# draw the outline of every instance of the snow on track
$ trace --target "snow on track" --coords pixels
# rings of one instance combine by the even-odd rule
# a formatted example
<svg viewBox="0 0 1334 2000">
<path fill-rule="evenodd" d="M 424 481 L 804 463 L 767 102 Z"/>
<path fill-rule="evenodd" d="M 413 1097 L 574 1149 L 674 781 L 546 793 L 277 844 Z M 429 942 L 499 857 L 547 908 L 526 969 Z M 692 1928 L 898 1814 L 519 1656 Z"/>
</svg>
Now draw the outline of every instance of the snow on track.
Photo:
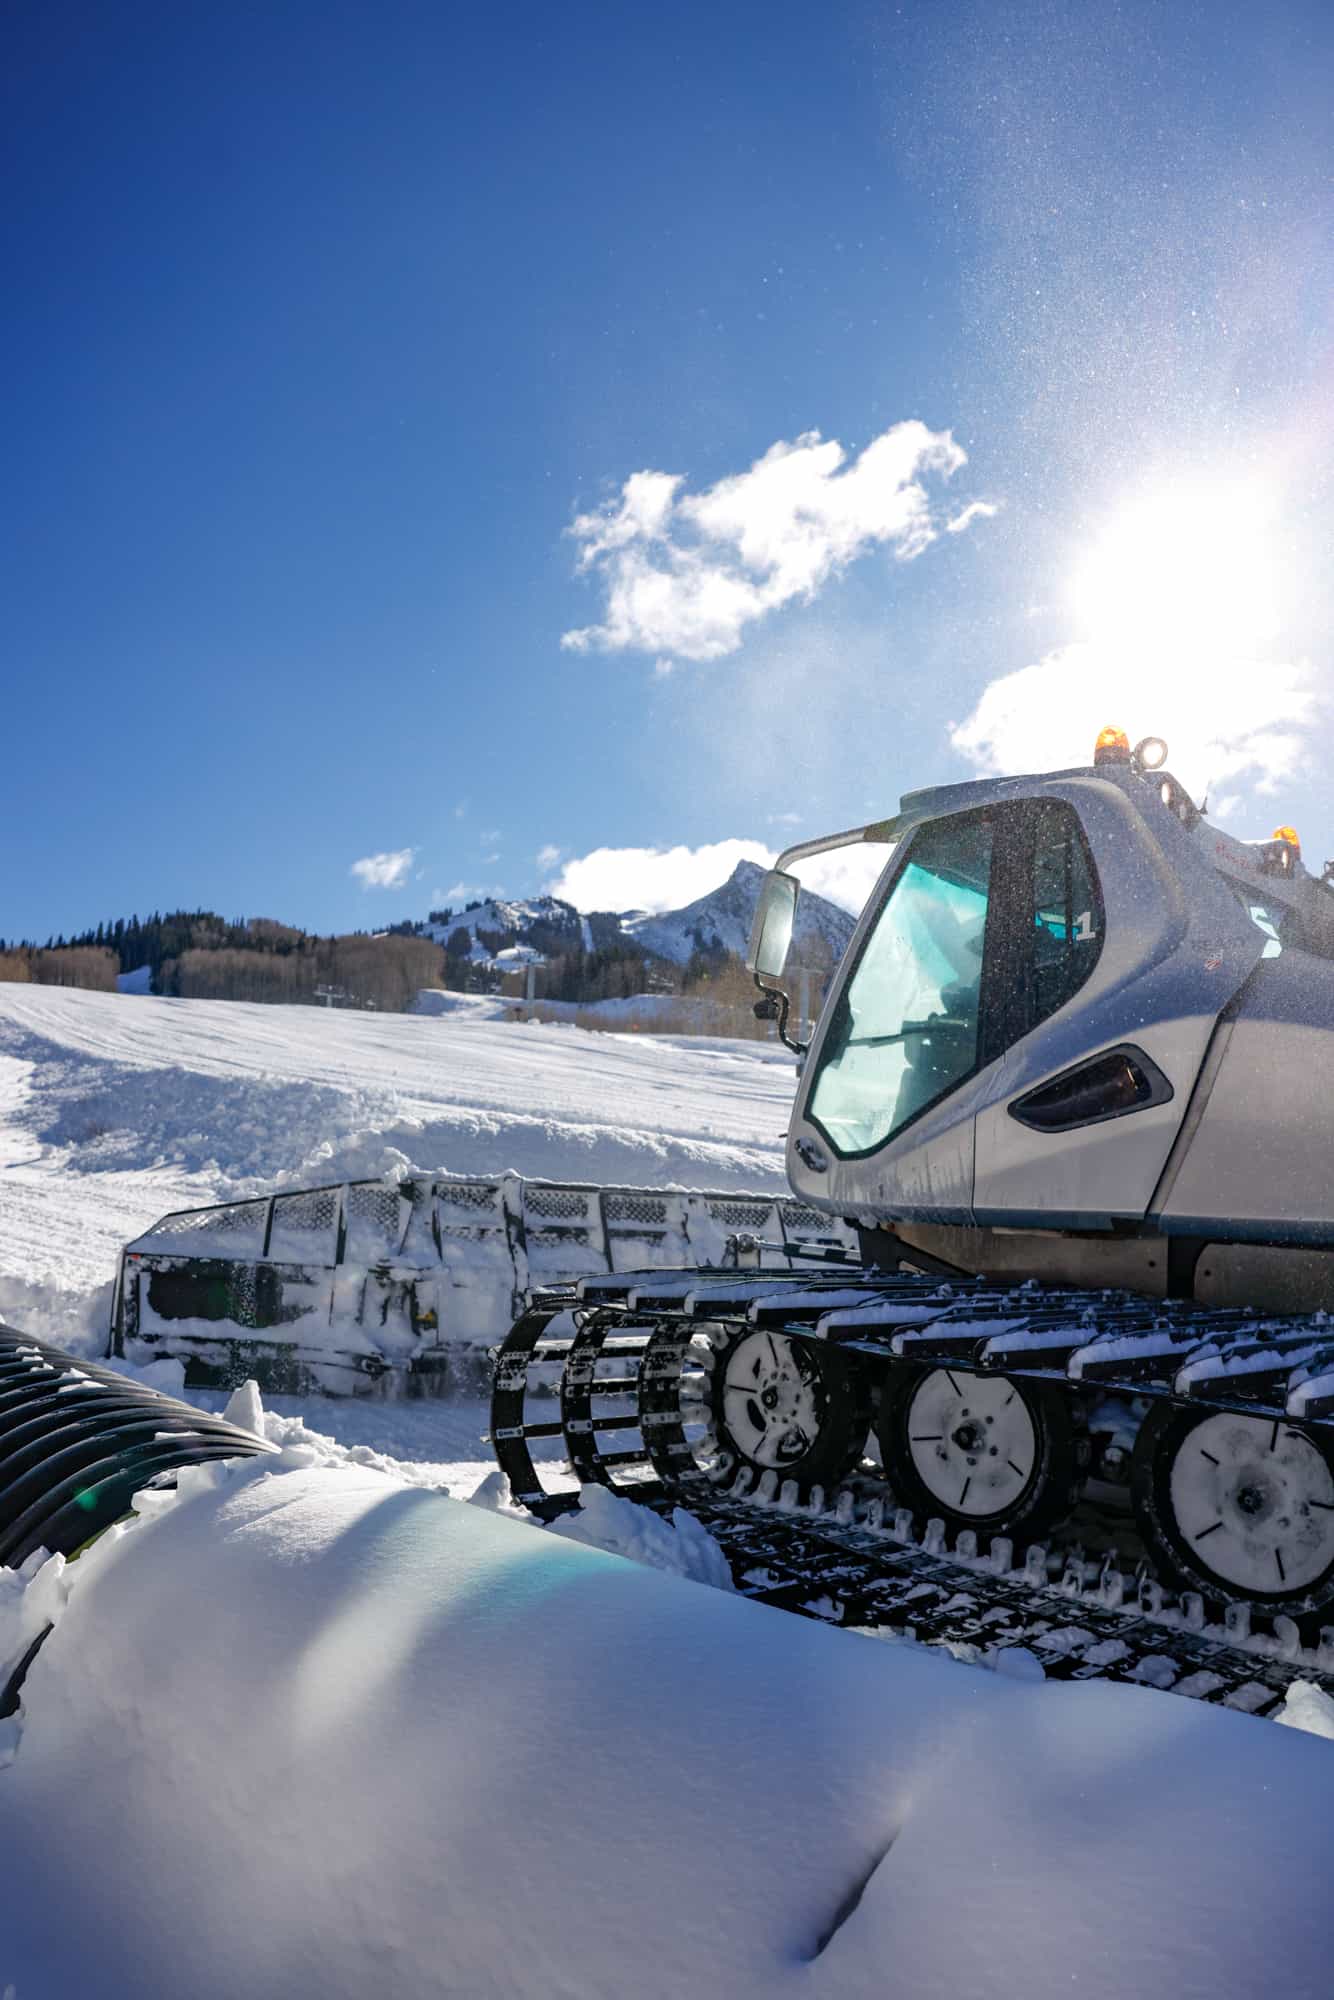
<svg viewBox="0 0 1334 2000">
<path fill-rule="evenodd" d="M 641 1035 L 598 1035 L 564 1025 L 529 1026 L 499 1017 L 495 1004 L 476 1000 L 431 1017 L 179 1000 L 0 983 L 0 1314 L 68 1346 L 106 1328 L 108 1287 L 121 1245 L 170 1208 L 241 1197 L 268 1188 L 409 1170 L 491 1173 L 512 1169 L 529 1176 L 664 1186 L 781 1190 L 783 1133 L 794 1084 L 790 1057 L 769 1044 Z"/>
</svg>

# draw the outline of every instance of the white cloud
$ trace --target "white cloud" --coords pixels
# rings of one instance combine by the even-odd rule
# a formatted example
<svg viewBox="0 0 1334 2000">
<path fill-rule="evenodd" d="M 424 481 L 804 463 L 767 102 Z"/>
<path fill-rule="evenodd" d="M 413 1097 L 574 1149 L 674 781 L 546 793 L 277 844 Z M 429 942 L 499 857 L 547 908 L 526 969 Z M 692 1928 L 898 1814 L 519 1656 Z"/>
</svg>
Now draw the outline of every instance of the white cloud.
<svg viewBox="0 0 1334 2000">
<path fill-rule="evenodd" d="M 549 843 L 540 848 L 535 858 L 538 868 L 547 873 L 556 867 L 560 860 L 563 851 L 559 846 Z"/>
<path fill-rule="evenodd" d="M 1125 653 L 1088 640 L 1053 650 L 1041 660 L 989 683 L 969 717 L 949 730 L 951 743 L 985 773 L 1035 772 L 1091 763 L 1095 736 L 1103 726 L 1123 727 L 1132 739 L 1153 733 L 1168 741 L 1170 769 L 1198 799 L 1213 784 L 1241 782 L 1265 794 L 1295 774 L 1302 762 L 1306 736 L 1322 705 L 1311 670 L 1301 663 L 1153 652 Z"/>
<path fill-rule="evenodd" d="M 645 910 L 652 914 L 677 909 L 723 885 L 743 859 L 767 868 L 776 858 L 774 850 L 760 841 L 738 837 L 698 846 L 601 848 L 567 862 L 558 877 L 549 884 L 551 892 L 583 910 Z M 802 861 L 796 869 L 805 887 L 858 914 L 888 854 L 886 848 L 855 847 Z"/>
<path fill-rule="evenodd" d="M 359 881 L 364 889 L 380 888 L 391 889 L 402 887 L 409 877 L 416 850 L 410 847 L 400 850 L 380 853 L 357 859 L 351 866 L 349 873 Z"/>
<path fill-rule="evenodd" d="M 878 435 L 852 462 L 838 442 L 808 431 L 793 442 L 778 441 L 744 473 L 724 478 L 697 496 L 682 495 L 682 476 L 644 470 L 627 478 L 615 503 L 576 518 L 571 532 L 580 545 L 578 569 L 597 574 L 605 593 L 605 622 L 563 634 L 567 650 L 644 651 L 663 658 L 714 659 L 738 650 L 747 625 L 787 603 L 811 600 L 830 578 L 874 547 L 886 547 L 900 561 L 915 558 L 935 539 L 939 528 L 922 478 L 931 473 L 948 479 L 967 459 L 948 432 L 933 432 L 914 419 Z M 954 518 L 956 533 L 989 504 L 977 503 Z"/>
<path fill-rule="evenodd" d="M 492 828 L 479 833 L 479 844 L 486 847 L 493 847 L 501 841 L 501 830 Z"/>
<path fill-rule="evenodd" d="M 638 909 L 654 913 L 676 909 L 720 886 L 743 858 L 768 867 L 773 851 L 754 839 L 733 838 L 699 846 L 598 848 L 586 855 L 568 860 L 551 886 L 551 892 L 585 911 Z"/>
<path fill-rule="evenodd" d="M 804 887 L 855 915 L 860 914 L 880 874 L 890 858 L 891 849 L 885 845 L 858 844 L 804 860 L 797 864 L 795 870 Z"/>
<path fill-rule="evenodd" d="M 945 522 L 946 533 L 955 534 L 963 532 L 976 520 L 993 518 L 999 510 L 996 504 L 980 500 L 972 502 L 956 515 Z"/>
</svg>

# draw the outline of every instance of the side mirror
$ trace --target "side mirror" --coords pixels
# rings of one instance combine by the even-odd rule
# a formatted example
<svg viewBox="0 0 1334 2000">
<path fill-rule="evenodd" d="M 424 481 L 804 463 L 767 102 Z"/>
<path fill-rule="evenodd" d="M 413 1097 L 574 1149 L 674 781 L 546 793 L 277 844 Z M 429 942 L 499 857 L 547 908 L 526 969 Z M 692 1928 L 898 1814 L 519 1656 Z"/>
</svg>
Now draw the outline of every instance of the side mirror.
<svg viewBox="0 0 1334 2000">
<path fill-rule="evenodd" d="M 795 877 L 778 870 L 770 870 L 761 888 L 753 921 L 746 959 L 748 969 L 757 975 L 778 978 L 784 969 L 792 936 L 800 884 Z"/>
</svg>

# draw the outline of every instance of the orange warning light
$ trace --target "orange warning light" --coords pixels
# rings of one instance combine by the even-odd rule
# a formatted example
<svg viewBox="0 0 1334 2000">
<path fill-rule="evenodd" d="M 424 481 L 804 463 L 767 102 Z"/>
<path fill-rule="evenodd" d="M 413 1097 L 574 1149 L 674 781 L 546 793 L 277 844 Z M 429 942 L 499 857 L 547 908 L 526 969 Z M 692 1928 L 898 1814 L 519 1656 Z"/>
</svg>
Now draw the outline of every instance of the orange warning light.
<svg viewBox="0 0 1334 2000">
<path fill-rule="evenodd" d="M 1295 829 L 1287 825 L 1283 825 L 1274 829 L 1270 839 L 1282 842 L 1290 846 L 1300 854 L 1300 839 Z"/>
<path fill-rule="evenodd" d="M 1111 727 L 1105 727 L 1100 732 L 1096 740 L 1094 752 L 1094 765 L 1108 763 L 1128 763 L 1130 758 L 1130 746 L 1128 736 L 1124 731 Z"/>
</svg>

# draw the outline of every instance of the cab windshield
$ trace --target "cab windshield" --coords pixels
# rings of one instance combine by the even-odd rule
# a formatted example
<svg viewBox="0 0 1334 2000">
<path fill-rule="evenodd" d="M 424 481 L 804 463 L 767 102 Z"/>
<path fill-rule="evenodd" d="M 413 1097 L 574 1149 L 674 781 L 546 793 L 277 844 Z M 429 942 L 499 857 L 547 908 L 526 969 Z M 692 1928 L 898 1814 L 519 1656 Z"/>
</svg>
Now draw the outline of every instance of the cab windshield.
<svg viewBox="0 0 1334 2000">
<path fill-rule="evenodd" d="M 807 1111 L 843 1157 L 874 1150 L 977 1066 L 983 953 L 992 866 L 992 828 L 989 820 L 969 813 L 926 825 L 913 837 L 908 861 L 896 878 L 829 1026 Z"/>
</svg>

